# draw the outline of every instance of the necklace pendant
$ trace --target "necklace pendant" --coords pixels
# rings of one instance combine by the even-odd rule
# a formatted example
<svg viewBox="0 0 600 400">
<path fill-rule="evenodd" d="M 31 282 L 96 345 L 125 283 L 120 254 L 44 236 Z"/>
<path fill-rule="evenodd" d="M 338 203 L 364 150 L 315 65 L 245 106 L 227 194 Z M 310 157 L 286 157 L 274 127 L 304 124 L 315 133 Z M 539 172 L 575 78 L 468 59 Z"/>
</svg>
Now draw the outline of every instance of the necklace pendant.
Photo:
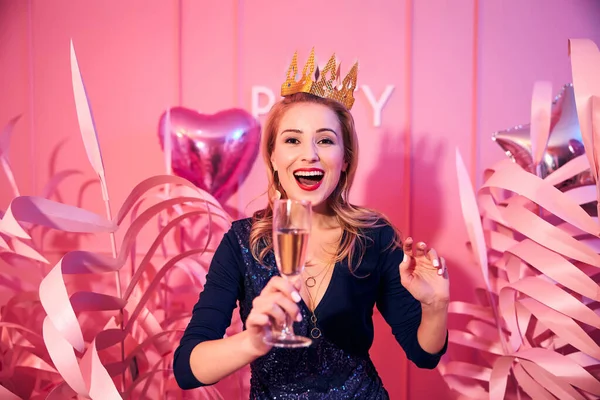
<svg viewBox="0 0 600 400">
<path fill-rule="evenodd" d="M 319 328 L 315 327 L 311 330 L 310 334 L 313 339 L 318 339 L 322 334 Z"/>
<path fill-rule="evenodd" d="M 315 286 L 316 284 L 316 279 L 313 277 L 308 277 L 305 282 L 306 286 L 311 288 Z"/>
</svg>

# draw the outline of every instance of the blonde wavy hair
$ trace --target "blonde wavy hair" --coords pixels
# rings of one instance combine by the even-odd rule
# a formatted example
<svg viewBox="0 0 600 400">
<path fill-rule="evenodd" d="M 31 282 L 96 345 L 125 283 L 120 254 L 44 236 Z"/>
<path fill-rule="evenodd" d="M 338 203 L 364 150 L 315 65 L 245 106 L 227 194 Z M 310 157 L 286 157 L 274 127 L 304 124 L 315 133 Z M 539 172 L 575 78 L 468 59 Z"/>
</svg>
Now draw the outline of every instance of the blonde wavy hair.
<svg viewBox="0 0 600 400">
<path fill-rule="evenodd" d="M 400 246 L 400 233 L 381 212 L 350 204 L 347 199 L 356 173 L 359 152 L 357 135 L 353 118 L 349 111 L 339 102 L 305 93 L 298 93 L 284 98 L 272 107 L 264 127 L 261 145 L 261 151 L 267 170 L 269 186 L 267 191 L 268 197 L 268 204 L 265 209 L 256 212 L 253 216 L 250 234 L 250 245 L 252 256 L 263 266 L 266 255 L 273 249 L 272 236 L 273 199 L 278 189 L 282 198 L 287 198 L 286 194 L 278 179 L 271 162 L 271 157 L 275 147 L 276 138 L 280 122 L 286 111 L 295 104 L 306 102 L 321 104 L 330 108 L 337 116 L 341 126 L 344 148 L 344 160 L 347 164 L 347 170 L 341 174 L 339 182 L 335 189 L 327 200 L 327 204 L 336 217 L 344 233 L 334 258 L 335 263 L 347 259 L 351 272 L 355 272 L 363 258 L 368 238 L 363 232 L 365 229 L 383 226 L 387 224 L 394 228 L 394 239 L 389 246 Z"/>
</svg>

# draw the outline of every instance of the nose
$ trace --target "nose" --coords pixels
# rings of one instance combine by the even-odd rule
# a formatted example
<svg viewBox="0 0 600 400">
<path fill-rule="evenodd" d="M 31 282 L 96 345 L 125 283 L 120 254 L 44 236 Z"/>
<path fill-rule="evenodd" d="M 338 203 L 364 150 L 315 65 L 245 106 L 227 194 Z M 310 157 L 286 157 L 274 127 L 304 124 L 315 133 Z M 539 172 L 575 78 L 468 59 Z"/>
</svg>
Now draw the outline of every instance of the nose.
<svg viewBox="0 0 600 400">
<path fill-rule="evenodd" d="M 316 144 L 310 141 L 306 141 L 305 143 L 306 143 L 303 150 L 303 158 L 302 156 L 303 161 L 312 162 L 320 161 L 319 160 L 318 149 Z"/>
</svg>

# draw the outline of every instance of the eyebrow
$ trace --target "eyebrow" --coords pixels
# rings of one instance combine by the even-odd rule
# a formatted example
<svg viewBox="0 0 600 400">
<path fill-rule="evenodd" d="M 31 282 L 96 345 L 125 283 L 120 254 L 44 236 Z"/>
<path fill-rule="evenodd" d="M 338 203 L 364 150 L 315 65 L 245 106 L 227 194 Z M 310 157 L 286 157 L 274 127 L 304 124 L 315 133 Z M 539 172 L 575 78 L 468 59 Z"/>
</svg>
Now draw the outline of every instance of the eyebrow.
<svg viewBox="0 0 600 400">
<path fill-rule="evenodd" d="M 335 130 L 328 128 L 321 128 L 316 131 L 317 133 L 326 132 L 326 131 L 331 132 L 335 135 L 338 136 L 337 132 Z M 281 135 L 284 133 L 289 132 L 302 134 L 303 132 L 302 130 L 296 129 L 285 129 L 279 134 Z"/>
</svg>

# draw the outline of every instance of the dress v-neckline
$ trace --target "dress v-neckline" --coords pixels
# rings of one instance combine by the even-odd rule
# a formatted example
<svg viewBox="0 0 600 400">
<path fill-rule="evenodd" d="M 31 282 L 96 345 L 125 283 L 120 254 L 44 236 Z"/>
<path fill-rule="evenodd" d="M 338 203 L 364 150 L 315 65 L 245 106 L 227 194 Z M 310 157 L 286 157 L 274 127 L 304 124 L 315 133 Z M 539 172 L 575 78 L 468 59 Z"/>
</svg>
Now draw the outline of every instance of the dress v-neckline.
<svg viewBox="0 0 600 400">
<path fill-rule="evenodd" d="M 333 269 L 332 273 L 331 278 L 321 299 L 317 304 L 313 312 L 308 306 L 303 297 L 301 300 L 301 305 L 302 303 L 309 314 L 314 314 L 316 315 L 322 304 L 327 300 L 330 295 L 335 278 L 337 274 L 338 269 L 342 263 L 342 261 L 338 261 L 333 265 Z M 342 230 L 342 235 L 340 239 L 340 243 L 344 243 L 343 242 L 348 232 Z"/>
<path fill-rule="evenodd" d="M 308 312 L 310 314 L 314 313 L 316 315 L 321 306 L 327 299 L 330 295 L 331 289 L 334 282 L 336 276 L 336 272 L 340 263 L 338 262 L 334 264 L 331 277 L 329 282 L 323 295 L 312 312 L 310 308 L 303 297 L 301 303 L 305 308 Z"/>
</svg>

